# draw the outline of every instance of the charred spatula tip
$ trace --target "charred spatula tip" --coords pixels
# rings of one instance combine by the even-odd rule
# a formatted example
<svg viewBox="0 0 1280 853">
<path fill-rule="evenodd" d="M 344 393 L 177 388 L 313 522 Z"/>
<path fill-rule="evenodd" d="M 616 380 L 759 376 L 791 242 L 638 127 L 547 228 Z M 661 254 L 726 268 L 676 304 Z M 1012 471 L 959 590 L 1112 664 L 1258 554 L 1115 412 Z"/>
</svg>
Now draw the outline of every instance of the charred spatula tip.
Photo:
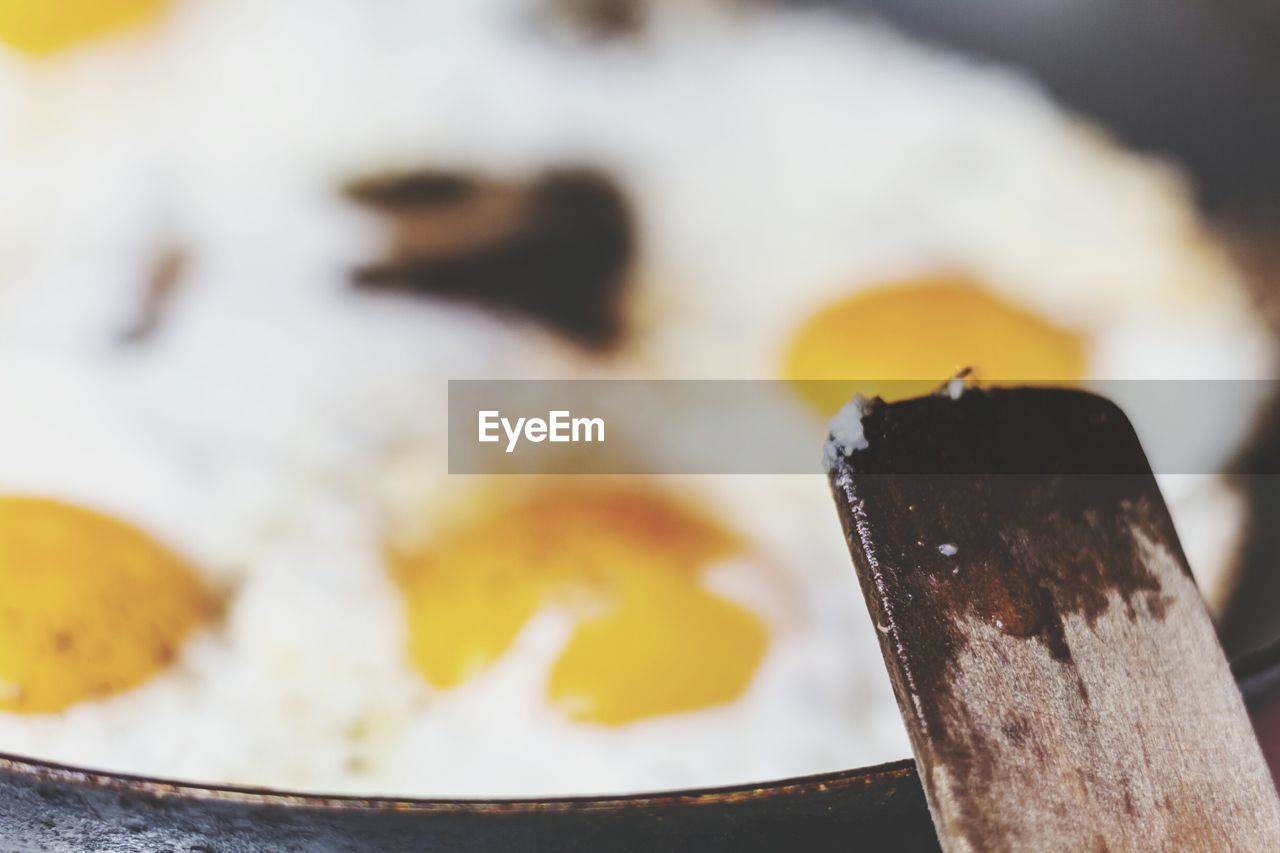
<svg viewBox="0 0 1280 853">
<path fill-rule="evenodd" d="M 947 850 L 1102 849 L 1280 849 L 1280 803 L 1228 667 L 1136 435 L 1121 411 L 1104 399 L 1080 391 L 1024 388 L 936 395 L 894 403 L 858 401 L 834 420 L 825 456 L 837 507 L 915 753 L 940 839 Z"/>
</svg>

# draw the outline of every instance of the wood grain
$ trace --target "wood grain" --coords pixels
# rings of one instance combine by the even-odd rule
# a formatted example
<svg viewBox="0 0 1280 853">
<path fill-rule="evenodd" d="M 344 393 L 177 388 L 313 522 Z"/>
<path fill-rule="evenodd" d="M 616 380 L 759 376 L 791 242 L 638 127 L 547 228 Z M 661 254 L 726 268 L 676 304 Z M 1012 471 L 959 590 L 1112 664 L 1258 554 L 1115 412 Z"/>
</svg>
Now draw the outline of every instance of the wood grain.
<svg viewBox="0 0 1280 853">
<path fill-rule="evenodd" d="M 874 405 L 862 421 L 869 446 L 838 459 L 830 475 L 838 509 L 911 739 L 936 827 L 946 850 L 1280 850 L 1280 803 L 1216 635 L 1138 441 L 1123 413 L 1102 398 L 1067 390 L 1015 389 Z"/>
</svg>

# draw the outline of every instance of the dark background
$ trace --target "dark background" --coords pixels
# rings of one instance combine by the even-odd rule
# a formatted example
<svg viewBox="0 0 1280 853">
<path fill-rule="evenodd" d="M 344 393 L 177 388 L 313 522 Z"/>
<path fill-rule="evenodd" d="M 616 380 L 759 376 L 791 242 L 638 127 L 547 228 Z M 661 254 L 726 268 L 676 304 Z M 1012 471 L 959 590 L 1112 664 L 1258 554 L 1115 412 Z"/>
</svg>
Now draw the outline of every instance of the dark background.
<svg viewBox="0 0 1280 853">
<path fill-rule="evenodd" d="M 1128 146 L 1172 157 L 1191 171 L 1206 211 L 1221 216 L 1280 220 L 1280 2 L 1276 0 L 834 0 L 837 7 L 875 12 L 913 33 L 963 51 L 1029 69 L 1062 103 L 1104 124 Z"/>
</svg>

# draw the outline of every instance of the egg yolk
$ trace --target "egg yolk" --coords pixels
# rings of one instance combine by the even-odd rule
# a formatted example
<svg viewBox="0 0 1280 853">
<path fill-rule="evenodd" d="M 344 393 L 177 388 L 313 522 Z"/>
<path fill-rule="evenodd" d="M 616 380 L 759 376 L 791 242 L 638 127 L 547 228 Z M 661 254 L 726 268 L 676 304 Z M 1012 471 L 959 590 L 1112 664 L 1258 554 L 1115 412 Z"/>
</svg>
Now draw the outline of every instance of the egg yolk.
<svg viewBox="0 0 1280 853">
<path fill-rule="evenodd" d="M 23 53 L 34 56 L 50 55 L 92 40 L 150 22 L 160 17 L 169 4 L 169 0 L 0 0 L 0 41 Z"/>
<path fill-rule="evenodd" d="M 0 497 L 0 688 L 0 710 L 30 713 L 54 712 L 86 699 L 108 695 L 140 684 L 168 665 L 187 636 L 213 613 L 212 598 L 188 564 L 151 538 L 129 525 L 93 511 L 50 500 L 20 497 Z"/>
<path fill-rule="evenodd" d="M 784 355 L 784 374 L 805 398 L 825 413 L 834 413 L 856 393 L 893 400 L 918 395 L 968 367 L 985 384 L 1039 383 L 1070 384 L 1083 380 L 1086 368 L 1086 348 L 1083 336 L 1004 300 L 968 279 L 939 277 L 902 282 L 863 291 L 821 309 L 794 334 Z"/>
<path fill-rule="evenodd" d="M 692 710 L 730 701 L 745 691 L 768 645 L 768 628 L 754 612 L 707 589 L 700 580 L 703 568 L 745 550 L 737 536 L 653 491 L 597 486 L 549 488 L 527 500 L 488 508 L 424 547 L 392 557 L 408 604 L 412 660 L 430 683 L 443 689 L 460 684 L 500 657 L 538 608 L 558 603 L 577 615 L 573 634 L 551 671 L 547 688 L 551 703 L 573 719 L 617 725 L 652 716 Z"/>
</svg>

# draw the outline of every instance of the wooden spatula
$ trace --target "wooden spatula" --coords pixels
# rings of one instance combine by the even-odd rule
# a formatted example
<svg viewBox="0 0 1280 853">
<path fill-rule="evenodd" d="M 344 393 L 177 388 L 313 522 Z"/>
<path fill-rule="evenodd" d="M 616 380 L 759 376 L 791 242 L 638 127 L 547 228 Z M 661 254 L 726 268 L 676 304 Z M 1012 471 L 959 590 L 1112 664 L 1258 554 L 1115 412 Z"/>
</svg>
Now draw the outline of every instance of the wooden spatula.
<svg viewBox="0 0 1280 853">
<path fill-rule="evenodd" d="M 834 424 L 827 457 L 837 506 L 910 737 L 940 839 L 947 851 L 1054 850 L 1217 850 L 1280 851 L 1280 803 L 1215 633 L 1138 440 L 1121 410 L 1099 397 L 1071 390 L 1011 389 L 850 406 Z"/>
</svg>

